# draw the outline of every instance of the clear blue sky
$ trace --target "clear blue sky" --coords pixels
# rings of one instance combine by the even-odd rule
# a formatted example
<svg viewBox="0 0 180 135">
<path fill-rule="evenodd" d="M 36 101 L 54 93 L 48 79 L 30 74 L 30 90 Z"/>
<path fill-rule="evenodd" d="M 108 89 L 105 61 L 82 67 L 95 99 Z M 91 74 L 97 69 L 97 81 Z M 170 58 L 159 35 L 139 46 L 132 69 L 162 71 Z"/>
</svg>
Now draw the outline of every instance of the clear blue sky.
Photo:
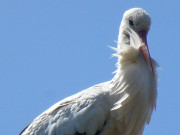
<svg viewBox="0 0 180 135">
<path fill-rule="evenodd" d="M 144 135 L 177 135 L 179 132 L 180 110 L 180 91 L 179 87 L 180 81 L 180 75 L 179 71 L 180 67 L 180 45 L 179 41 L 180 31 L 180 2 L 175 1 L 153 0 L 149 1 L 141 0 L 124 0 L 124 3 L 120 0 L 42 0 L 5 0 L 0 2 L 0 88 L 1 92 L 0 97 L 0 126 L 2 135 L 16 135 L 28 124 L 36 117 L 52 105 L 58 101 L 93 85 L 112 79 L 112 73 L 115 69 L 116 58 L 111 58 L 112 51 L 106 46 L 112 46 L 116 47 L 114 40 L 117 40 L 119 27 L 124 11 L 130 8 L 137 7 L 142 7 L 149 13 L 152 19 L 152 25 L 148 36 L 148 40 L 151 56 L 156 59 L 162 68 L 159 72 L 159 79 L 158 92 L 157 109 L 153 114 L 150 125 L 145 128 Z"/>
</svg>

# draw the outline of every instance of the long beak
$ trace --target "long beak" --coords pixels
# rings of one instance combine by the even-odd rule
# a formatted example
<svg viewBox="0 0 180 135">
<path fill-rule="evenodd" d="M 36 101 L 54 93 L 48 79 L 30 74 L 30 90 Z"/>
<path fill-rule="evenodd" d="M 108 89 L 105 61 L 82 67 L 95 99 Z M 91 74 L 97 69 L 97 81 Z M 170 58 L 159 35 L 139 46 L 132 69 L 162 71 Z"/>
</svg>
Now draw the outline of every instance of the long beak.
<svg viewBox="0 0 180 135">
<path fill-rule="evenodd" d="M 144 43 L 141 47 L 140 45 L 140 48 L 139 48 L 148 66 L 150 71 L 151 71 L 154 76 L 154 69 L 153 69 L 150 55 L 147 43 L 147 32 L 143 30 L 138 33 L 138 34 L 142 40 L 143 44 Z"/>
</svg>

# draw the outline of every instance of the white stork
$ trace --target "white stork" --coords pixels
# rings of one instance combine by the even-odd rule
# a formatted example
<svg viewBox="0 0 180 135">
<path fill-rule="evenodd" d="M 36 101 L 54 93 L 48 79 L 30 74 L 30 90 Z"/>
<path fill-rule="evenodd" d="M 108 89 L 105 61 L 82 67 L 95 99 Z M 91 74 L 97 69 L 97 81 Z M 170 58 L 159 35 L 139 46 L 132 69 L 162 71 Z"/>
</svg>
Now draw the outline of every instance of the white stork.
<svg viewBox="0 0 180 135">
<path fill-rule="evenodd" d="M 134 8 L 125 12 L 121 23 L 118 39 L 118 48 L 113 48 L 117 53 L 113 55 L 118 56 L 117 69 L 116 74 L 112 80 L 93 86 L 63 100 L 58 102 L 40 115 L 19 134 L 21 135 L 142 135 L 145 124 L 149 124 L 152 112 L 156 108 L 157 86 L 156 71 L 157 63 L 150 56 L 147 44 L 147 34 L 149 30 L 151 22 L 150 16 L 148 15 L 146 11 L 140 8 Z"/>
</svg>

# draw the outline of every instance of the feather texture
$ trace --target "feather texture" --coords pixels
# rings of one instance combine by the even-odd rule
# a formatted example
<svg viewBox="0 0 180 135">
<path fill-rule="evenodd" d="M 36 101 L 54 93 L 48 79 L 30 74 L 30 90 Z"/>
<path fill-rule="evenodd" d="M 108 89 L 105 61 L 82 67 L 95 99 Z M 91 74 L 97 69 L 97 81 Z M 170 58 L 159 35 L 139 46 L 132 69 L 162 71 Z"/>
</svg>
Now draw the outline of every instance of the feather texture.
<svg viewBox="0 0 180 135">
<path fill-rule="evenodd" d="M 122 21 L 123 28 L 121 25 L 119 39 L 117 48 L 112 48 L 117 52 L 112 56 L 116 56 L 118 59 L 117 65 L 117 70 L 114 78 L 110 81 L 99 84 L 91 87 L 65 99 L 57 103 L 39 116 L 27 127 L 22 131 L 21 135 L 142 135 L 144 128 L 145 124 L 149 123 L 152 112 L 156 105 L 157 91 L 157 80 L 156 67 L 158 66 L 155 60 L 151 59 L 153 68 L 156 74 L 154 74 L 150 71 L 145 59 L 139 49 L 143 42 L 137 33 L 136 29 L 133 29 L 128 25 L 126 20 Z M 142 13 L 142 9 L 132 9 L 136 13 Z M 132 14 L 132 11 L 127 11 L 127 12 Z M 129 18 L 129 14 L 125 13 Z M 148 15 L 146 14 L 139 14 L 142 15 Z M 127 20 L 126 16 L 123 17 Z M 136 14 L 136 19 L 138 18 Z"/>
</svg>

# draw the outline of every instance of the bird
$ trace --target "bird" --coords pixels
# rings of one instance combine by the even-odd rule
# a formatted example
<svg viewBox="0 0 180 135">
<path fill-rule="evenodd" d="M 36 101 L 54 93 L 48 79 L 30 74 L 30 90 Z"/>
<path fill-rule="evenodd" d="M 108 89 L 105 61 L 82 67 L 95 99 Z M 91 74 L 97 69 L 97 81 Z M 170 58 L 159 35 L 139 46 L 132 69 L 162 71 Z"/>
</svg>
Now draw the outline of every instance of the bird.
<svg viewBox="0 0 180 135">
<path fill-rule="evenodd" d="M 143 8 L 131 8 L 124 13 L 119 30 L 117 45 L 117 47 L 111 47 L 116 53 L 112 55 L 118 59 L 116 65 L 117 69 L 114 73 L 114 77 L 109 81 L 98 84 L 77 93 L 58 102 L 44 112 L 32 121 L 19 135 L 142 135 L 144 130 L 145 125 L 149 124 L 152 113 L 156 108 L 157 92 L 157 68 L 159 67 L 157 63 L 150 55 L 147 42 L 147 36 L 151 23 L 151 19 L 148 13 Z"/>
</svg>

